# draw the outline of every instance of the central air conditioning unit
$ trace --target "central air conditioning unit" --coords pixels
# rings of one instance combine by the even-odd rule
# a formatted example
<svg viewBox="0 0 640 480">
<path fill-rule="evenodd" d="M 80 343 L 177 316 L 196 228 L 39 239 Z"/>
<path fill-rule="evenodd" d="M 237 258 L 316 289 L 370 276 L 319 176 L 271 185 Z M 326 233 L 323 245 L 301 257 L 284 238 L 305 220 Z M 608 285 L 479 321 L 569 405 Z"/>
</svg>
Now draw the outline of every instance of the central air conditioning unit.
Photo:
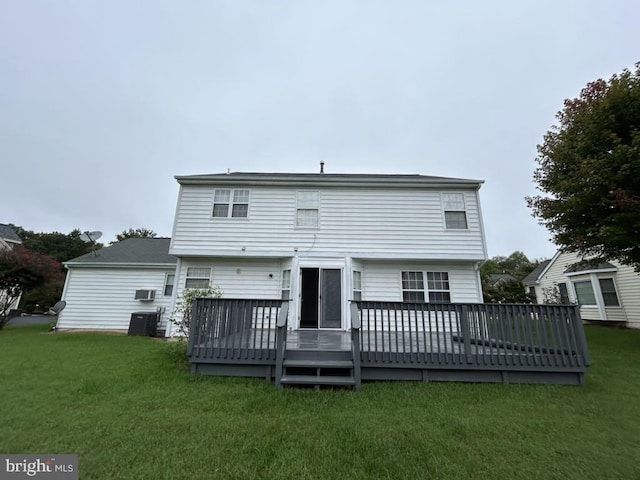
<svg viewBox="0 0 640 480">
<path fill-rule="evenodd" d="M 135 291 L 135 300 L 146 301 L 150 301 L 154 300 L 155 296 L 155 290 L 140 289 Z"/>
</svg>

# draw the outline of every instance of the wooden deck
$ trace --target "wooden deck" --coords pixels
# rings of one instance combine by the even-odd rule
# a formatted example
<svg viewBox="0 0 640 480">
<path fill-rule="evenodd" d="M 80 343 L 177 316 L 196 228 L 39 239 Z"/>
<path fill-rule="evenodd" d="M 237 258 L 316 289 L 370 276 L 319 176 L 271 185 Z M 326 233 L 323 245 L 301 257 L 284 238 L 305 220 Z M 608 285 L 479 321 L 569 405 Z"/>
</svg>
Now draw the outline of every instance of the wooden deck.
<svg viewBox="0 0 640 480">
<path fill-rule="evenodd" d="M 352 328 L 349 332 L 325 330 L 288 330 L 286 320 L 287 312 L 281 301 L 208 299 L 198 299 L 203 302 L 193 310 L 197 320 L 189 342 L 189 356 L 194 372 L 213 375 L 258 376 L 281 383 L 303 383 L 359 386 L 362 380 L 385 380 L 551 383 L 583 385 L 590 361 L 578 308 L 573 306 L 495 305 L 438 305 L 367 302 L 354 302 L 351 310 Z"/>
</svg>

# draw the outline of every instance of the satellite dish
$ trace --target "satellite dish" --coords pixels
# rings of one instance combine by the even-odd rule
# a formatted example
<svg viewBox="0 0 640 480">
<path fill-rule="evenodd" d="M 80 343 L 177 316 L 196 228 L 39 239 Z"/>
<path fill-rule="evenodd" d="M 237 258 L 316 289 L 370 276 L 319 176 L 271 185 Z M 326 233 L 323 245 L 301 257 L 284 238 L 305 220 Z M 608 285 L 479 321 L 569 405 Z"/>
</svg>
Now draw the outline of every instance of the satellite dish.
<svg viewBox="0 0 640 480">
<path fill-rule="evenodd" d="M 98 231 L 87 231 L 83 233 L 78 237 L 85 243 L 90 243 L 93 255 L 97 257 L 96 248 L 95 250 L 96 245 L 96 241 L 102 236 L 102 232 Z"/>
<path fill-rule="evenodd" d="M 79 238 L 86 243 L 90 243 L 94 244 L 96 240 L 97 240 L 102 236 L 102 232 L 98 231 L 90 231 L 92 232 L 87 231 L 87 232 L 82 233 Z"/>
</svg>

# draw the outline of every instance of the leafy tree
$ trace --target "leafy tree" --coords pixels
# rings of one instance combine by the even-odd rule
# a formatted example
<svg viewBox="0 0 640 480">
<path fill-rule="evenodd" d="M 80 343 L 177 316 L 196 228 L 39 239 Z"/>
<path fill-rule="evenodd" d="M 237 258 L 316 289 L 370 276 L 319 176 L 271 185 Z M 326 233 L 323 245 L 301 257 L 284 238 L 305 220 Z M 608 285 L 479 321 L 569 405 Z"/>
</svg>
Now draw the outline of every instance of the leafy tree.
<svg viewBox="0 0 640 480">
<path fill-rule="evenodd" d="M 141 228 L 133 229 L 131 228 L 120 233 L 116 235 L 116 240 L 109 243 L 112 244 L 125 240 L 129 238 L 153 238 L 157 236 L 157 235 L 153 230 L 142 227 Z"/>
<path fill-rule="evenodd" d="M 35 232 L 18 226 L 10 225 L 22 240 L 22 244 L 28 251 L 49 255 L 59 262 L 64 262 L 85 254 L 92 250 L 92 246 L 80 239 L 81 231 L 77 228 L 67 234 L 56 232 Z M 61 278 L 52 279 L 39 286 L 28 289 L 22 296 L 20 304 L 22 309 L 29 312 L 33 311 L 39 307 L 45 310 L 55 304 L 61 297 L 64 284 L 64 279 L 66 272 L 60 263 Z M 97 243 L 96 248 L 102 248 L 103 244 Z"/>
<path fill-rule="evenodd" d="M 507 257 L 503 256 L 496 256 L 486 261 L 482 266 L 480 270 L 483 289 L 483 294 L 485 302 L 490 303 L 531 303 L 533 300 L 526 292 L 521 280 L 528 274 L 538 265 L 539 261 L 530 261 L 524 252 L 516 251 Z M 504 280 L 494 284 L 491 280 L 491 276 L 497 274 L 509 274 L 514 278 L 510 280 Z"/>
<path fill-rule="evenodd" d="M 558 124 L 545 134 L 542 145 L 538 145 L 537 167 L 533 176 L 539 190 L 548 195 L 527 197 L 527 202 L 534 216 L 550 230 L 555 243 L 565 250 L 575 252 L 583 256 L 592 256 L 617 260 L 640 271 L 640 245 L 638 238 L 640 223 L 640 62 L 633 72 L 625 69 L 620 75 L 614 75 L 607 81 L 601 79 L 588 83 L 577 98 L 564 100 L 564 109 L 557 114 Z"/>
<path fill-rule="evenodd" d="M 64 277 L 60 263 L 50 256 L 39 253 L 31 252 L 22 246 L 18 246 L 10 250 L 4 250 L 0 252 L 0 293 L 0 330 L 5 325 L 9 307 L 26 291 L 48 283 L 63 282 Z"/>
<path fill-rule="evenodd" d="M 80 239 L 81 231 L 78 229 L 74 229 L 68 234 L 56 232 L 49 233 L 26 230 L 20 226 L 10 225 L 22 240 L 22 245 L 30 251 L 48 255 L 60 262 L 64 262 L 90 252 L 92 246 Z M 102 244 L 98 243 L 95 248 L 101 248 Z"/>
</svg>

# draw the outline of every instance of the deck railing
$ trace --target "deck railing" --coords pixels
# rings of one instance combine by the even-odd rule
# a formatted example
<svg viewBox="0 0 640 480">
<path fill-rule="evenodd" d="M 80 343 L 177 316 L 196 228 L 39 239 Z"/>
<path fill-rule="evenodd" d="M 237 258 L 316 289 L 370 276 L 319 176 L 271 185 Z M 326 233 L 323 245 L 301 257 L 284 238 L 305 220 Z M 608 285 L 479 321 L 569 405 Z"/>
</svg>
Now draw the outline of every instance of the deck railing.
<svg viewBox="0 0 640 480">
<path fill-rule="evenodd" d="M 486 366 L 527 368 L 585 368 L 590 362 L 584 331 L 577 306 L 564 305 L 440 304 L 389 302 L 353 301 L 352 315 L 357 315 L 360 322 L 360 343 L 362 364 L 381 364 L 416 363 L 434 366 Z"/>
<path fill-rule="evenodd" d="M 286 317 L 288 302 L 283 305 L 283 300 L 198 298 L 194 300 L 191 315 L 191 326 L 188 345 L 188 356 L 193 359 L 213 359 L 229 361 L 258 360 L 270 361 L 275 360 L 276 350 L 276 325 L 282 316 Z"/>
</svg>

